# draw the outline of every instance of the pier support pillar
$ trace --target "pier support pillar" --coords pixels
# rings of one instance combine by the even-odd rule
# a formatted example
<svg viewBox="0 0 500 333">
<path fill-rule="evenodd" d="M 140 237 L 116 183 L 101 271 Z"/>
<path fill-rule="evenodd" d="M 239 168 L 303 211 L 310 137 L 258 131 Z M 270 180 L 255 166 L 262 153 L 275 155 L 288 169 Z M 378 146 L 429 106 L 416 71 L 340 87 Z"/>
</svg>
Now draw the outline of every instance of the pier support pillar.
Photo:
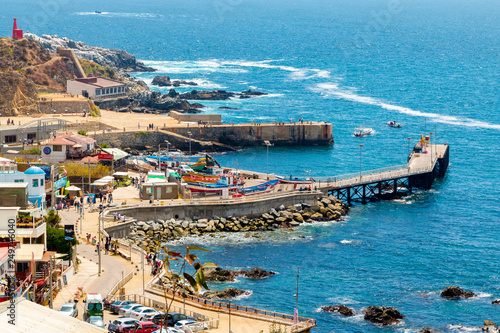
<svg viewBox="0 0 500 333">
<path fill-rule="evenodd" d="M 395 179 L 394 182 L 393 193 L 396 194 L 397 192 L 397 179 Z"/>
<path fill-rule="evenodd" d="M 382 182 L 378 182 L 378 199 L 381 200 L 382 194 Z"/>
<path fill-rule="evenodd" d="M 351 206 L 351 194 L 350 187 L 348 187 L 347 189 L 346 187 L 347 195 L 347 201 L 349 206 Z"/>
<path fill-rule="evenodd" d="M 366 185 L 363 185 L 362 201 L 363 204 L 366 204 Z"/>
</svg>

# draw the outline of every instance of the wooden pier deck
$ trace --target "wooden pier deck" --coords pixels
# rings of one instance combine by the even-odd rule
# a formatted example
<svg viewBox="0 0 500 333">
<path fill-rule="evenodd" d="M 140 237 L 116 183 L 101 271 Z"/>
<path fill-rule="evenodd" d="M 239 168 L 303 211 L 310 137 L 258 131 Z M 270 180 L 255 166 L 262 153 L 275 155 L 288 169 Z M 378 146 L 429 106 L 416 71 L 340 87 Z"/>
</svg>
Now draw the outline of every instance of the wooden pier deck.
<svg viewBox="0 0 500 333">
<path fill-rule="evenodd" d="M 432 185 L 435 179 L 444 177 L 449 163 L 449 145 L 426 145 L 426 152 L 418 153 L 412 153 L 407 164 L 378 169 L 359 172 L 333 177 L 329 177 L 315 178 L 315 181 L 319 181 L 319 189 L 327 193 L 334 195 L 350 204 L 354 201 L 361 201 L 363 204 L 372 199 L 380 199 L 386 196 L 395 196 L 401 189 L 411 194 L 413 188 L 422 188 L 428 190 Z"/>
</svg>

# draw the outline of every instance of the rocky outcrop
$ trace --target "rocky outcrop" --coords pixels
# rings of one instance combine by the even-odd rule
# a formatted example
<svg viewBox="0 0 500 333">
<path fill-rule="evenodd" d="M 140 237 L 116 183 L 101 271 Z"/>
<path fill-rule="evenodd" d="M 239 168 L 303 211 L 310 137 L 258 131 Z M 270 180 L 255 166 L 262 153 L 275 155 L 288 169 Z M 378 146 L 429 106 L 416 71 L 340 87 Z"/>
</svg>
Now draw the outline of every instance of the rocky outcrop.
<svg viewBox="0 0 500 333">
<path fill-rule="evenodd" d="M 47 35 L 40 37 L 34 34 L 26 33 L 24 36 L 29 39 L 36 41 L 43 47 L 52 53 L 56 53 L 58 48 L 73 49 L 77 57 L 93 61 L 103 66 L 113 67 L 127 71 L 144 72 L 152 72 L 156 70 L 146 66 L 141 62 L 137 62 L 136 57 L 122 50 L 110 49 L 99 47 L 89 46 L 82 42 L 71 40 L 65 37 L 60 38 L 56 35 L 51 36 Z"/>
<path fill-rule="evenodd" d="M 432 328 L 426 327 L 422 328 L 419 332 L 420 333 L 438 333 L 438 331 Z"/>
<path fill-rule="evenodd" d="M 209 299 L 232 299 L 241 296 L 248 295 L 252 294 L 248 291 L 242 290 L 235 288 L 227 288 L 221 291 L 208 291 L 203 294 L 203 297 Z"/>
<path fill-rule="evenodd" d="M 266 271 L 262 269 L 255 267 L 248 271 L 244 270 L 240 271 L 236 271 L 235 274 L 237 276 L 241 276 L 250 279 L 262 279 L 267 278 L 276 274 L 275 272 L 270 271 Z"/>
<path fill-rule="evenodd" d="M 290 228 L 298 226 L 303 223 L 310 223 L 314 221 L 333 221 L 338 220 L 348 213 L 348 206 L 333 196 L 320 198 L 317 205 L 311 206 L 307 204 L 297 204 L 289 207 L 281 206 L 252 219 L 245 216 L 239 217 L 219 217 L 205 218 L 194 220 L 189 219 L 181 220 L 172 219 L 168 220 L 144 221 L 135 222 L 131 227 L 131 232 L 127 238 L 135 243 L 141 243 L 141 245 L 148 246 L 155 241 L 163 242 L 180 238 L 189 235 L 211 234 L 221 232 L 253 232 L 255 233 L 275 230 L 281 228 Z"/>
<path fill-rule="evenodd" d="M 494 333 L 500 333 L 499 326 L 497 325 L 492 321 L 488 320 L 484 320 L 484 326 L 481 328 L 483 332 Z"/>
<path fill-rule="evenodd" d="M 24 115 L 28 113 L 34 114 L 40 112 L 37 103 L 38 97 L 35 83 L 24 74 L 21 72 L 5 72 L 7 73 L 0 72 L 0 110 L 2 110 L 2 116 L 11 116 Z"/>
<path fill-rule="evenodd" d="M 161 87 L 168 87 L 172 86 L 174 87 L 178 87 L 182 85 L 197 86 L 198 84 L 192 81 L 178 80 L 171 81 L 169 76 L 157 76 L 152 80 L 152 85 L 153 85 Z"/>
<path fill-rule="evenodd" d="M 234 281 L 235 277 L 234 272 L 230 270 L 223 269 L 219 267 L 215 268 L 212 268 L 204 269 L 204 273 L 206 281 L 211 282 L 230 282 Z"/>
<path fill-rule="evenodd" d="M 495 305 L 500 305 L 500 299 L 499 299 L 492 301 L 492 304 Z"/>
<path fill-rule="evenodd" d="M 381 307 L 371 306 L 364 311 L 365 315 L 364 314 L 364 319 L 380 325 L 390 325 L 398 323 L 398 322 L 405 317 L 395 308 L 393 307 Z"/>
<path fill-rule="evenodd" d="M 457 286 L 448 286 L 441 292 L 440 296 L 444 298 L 452 299 L 465 298 L 469 298 L 477 296 L 472 292 L 470 291 L 465 291 L 459 287 Z"/>
<path fill-rule="evenodd" d="M 181 94 L 180 95 L 181 98 L 191 100 L 227 100 L 234 97 L 244 99 L 259 96 L 266 95 L 268 94 L 256 91 L 249 90 L 240 93 L 230 92 L 223 90 L 206 91 L 202 91 L 192 90 L 193 91 Z"/>
<path fill-rule="evenodd" d="M 334 313 L 338 313 L 344 316 L 352 316 L 355 314 L 353 310 L 353 309 L 343 305 L 335 305 L 331 306 L 325 306 L 321 307 L 322 311 Z"/>
</svg>

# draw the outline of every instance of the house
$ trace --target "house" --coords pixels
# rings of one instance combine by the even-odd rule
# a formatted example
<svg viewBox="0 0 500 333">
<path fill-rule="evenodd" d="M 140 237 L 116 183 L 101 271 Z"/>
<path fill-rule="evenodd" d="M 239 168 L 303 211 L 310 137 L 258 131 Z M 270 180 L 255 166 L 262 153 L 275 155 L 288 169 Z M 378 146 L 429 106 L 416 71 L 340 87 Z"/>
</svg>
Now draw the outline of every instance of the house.
<svg viewBox="0 0 500 333">
<path fill-rule="evenodd" d="M 13 206 L 17 205 L 24 208 L 40 208 L 43 212 L 46 208 L 45 173 L 40 167 L 32 166 L 24 172 L 18 172 L 17 167 L 13 173 L 9 168 L 9 172 L 0 172 L 0 204 L 7 206 Z M 25 192 L 27 190 L 28 201 L 24 204 L 19 203 L 22 199 Z"/>
<path fill-rule="evenodd" d="M 86 78 L 80 78 L 73 80 L 67 80 L 67 93 L 77 95 L 81 95 L 88 98 L 93 99 L 100 99 L 104 98 L 113 97 L 124 96 L 126 93 L 126 84 L 118 81 L 99 77 L 90 77 Z"/>
<path fill-rule="evenodd" d="M 77 158 L 79 159 L 94 153 L 97 141 L 90 137 L 73 133 L 68 134 L 60 135 L 56 137 L 51 141 L 42 144 L 42 160 L 47 162 L 54 163 L 64 162 L 67 158 Z"/>
</svg>

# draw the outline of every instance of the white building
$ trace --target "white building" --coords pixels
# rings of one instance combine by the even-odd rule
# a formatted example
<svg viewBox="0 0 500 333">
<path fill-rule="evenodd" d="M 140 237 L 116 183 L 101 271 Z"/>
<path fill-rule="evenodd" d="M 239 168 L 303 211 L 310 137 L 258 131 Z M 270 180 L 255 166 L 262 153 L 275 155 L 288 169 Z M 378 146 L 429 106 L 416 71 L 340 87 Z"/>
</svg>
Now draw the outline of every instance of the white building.
<svg viewBox="0 0 500 333">
<path fill-rule="evenodd" d="M 14 187 L 20 183 L 26 184 L 28 189 L 28 199 L 34 208 L 40 208 L 43 212 L 46 208 L 45 178 L 45 172 L 41 168 L 33 166 L 29 168 L 24 172 L 17 171 L 17 165 L 15 169 L 9 169 L 9 172 L 0 172 L 0 188 L 5 189 Z"/>
<path fill-rule="evenodd" d="M 88 98 L 93 99 L 99 99 L 111 97 L 115 97 L 122 96 L 126 94 L 126 86 L 124 83 L 114 80 L 97 77 L 90 77 L 88 78 L 81 78 L 67 81 L 67 93 L 77 95 L 81 95 Z"/>
<path fill-rule="evenodd" d="M 96 144 L 96 140 L 90 137 L 73 133 L 56 136 L 54 140 L 42 144 L 42 160 L 51 163 L 56 163 L 63 162 L 69 158 L 82 158 L 91 154 L 95 151 Z"/>
</svg>

